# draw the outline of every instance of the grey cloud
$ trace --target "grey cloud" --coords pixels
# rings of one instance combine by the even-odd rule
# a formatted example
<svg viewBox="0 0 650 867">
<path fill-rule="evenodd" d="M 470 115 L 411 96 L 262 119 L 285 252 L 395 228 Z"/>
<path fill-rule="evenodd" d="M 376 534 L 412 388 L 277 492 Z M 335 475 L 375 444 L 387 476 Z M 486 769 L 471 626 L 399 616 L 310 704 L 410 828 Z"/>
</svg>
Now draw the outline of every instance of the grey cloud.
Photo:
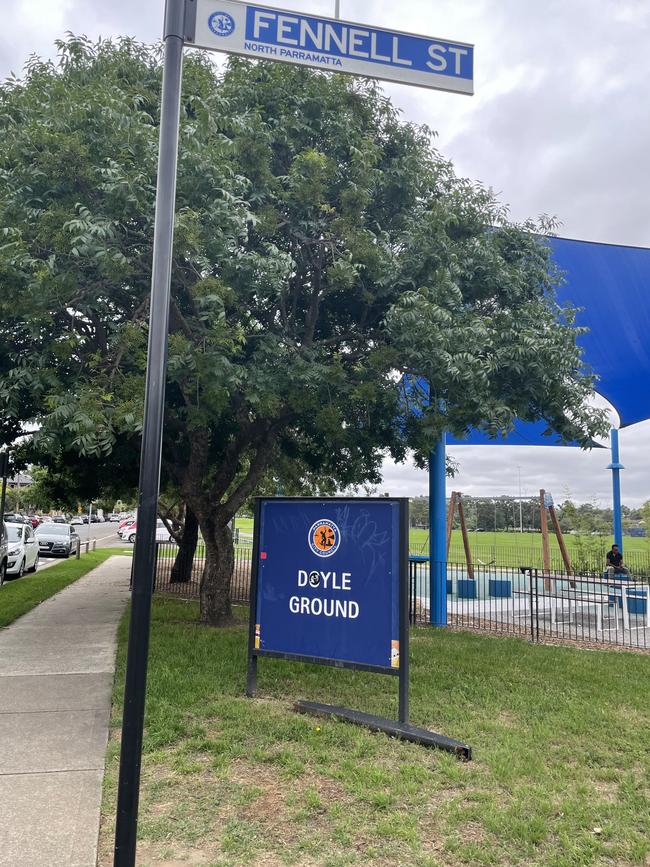
<svg viewBox="0 0 650 867">
<path fill-rule="evenodd" d="M 541 487 L 553 494 L 557 502 L 569 497 L 579 502 L 595 501 L 604 506 L 611 504 L 611 472 L 606 469 L 611 459 L 609 449 L 597 449 L 587 452 L 572 448 L 496 446 L 449 446 L 448 453 L 459 463 L 459 471 L 453 480 L 448 480 L 448 490 L 457 489 L 469 495 L 480 496 L 518 495 L 520 467 L 522 495 L 535 495 Z M 620 431 L 620 456 L 625 468 L 621 475 L 622 499 L 627 506 L 638 506 L 650 498 L 650 454 L 647 446 L 650 435 L 650 421 Z M 413 496 L 427 493 L 427 474 L 411 465 L 397 465 L 388 460 L 383 466 L 383 483 L 379 489 L 395 495 Z"/>
</svg>

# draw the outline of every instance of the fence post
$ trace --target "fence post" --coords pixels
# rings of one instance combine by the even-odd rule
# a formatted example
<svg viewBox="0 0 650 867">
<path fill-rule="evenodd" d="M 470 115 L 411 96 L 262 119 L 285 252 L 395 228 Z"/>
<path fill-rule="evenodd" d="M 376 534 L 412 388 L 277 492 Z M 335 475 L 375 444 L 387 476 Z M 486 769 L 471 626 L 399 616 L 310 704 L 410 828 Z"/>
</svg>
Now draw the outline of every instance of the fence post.
<svg viewBox="0 0 650 867">
<path fill-rule="evenodd" d="M 530 609 L 531 629 L 531 642 L 534 642 L 534 618 L 533 614 L 534 610 L 533 603 L 533 570 L 531 566 L 528 570 L 529 578 L 529 605 Z"/>
<path fill-rule="evenodd" d="M 80 538 L 77 538 L 76 545 L 76 559 L 80 560 L 81 542 Z"/>
<path fill-rule="evenodd" d="M 92 542 L 92 550 L 95 551 L 96 549 L 96 544 L 97 540 L 95 539 L 93 539 Z"/>
<path fill-rule="evenodd" d="M 86 549 L 85 553 L 88 554 L 89 552 L 89 540 L 86 540 L 85 544 L 86 548 Z"/>
</svg>

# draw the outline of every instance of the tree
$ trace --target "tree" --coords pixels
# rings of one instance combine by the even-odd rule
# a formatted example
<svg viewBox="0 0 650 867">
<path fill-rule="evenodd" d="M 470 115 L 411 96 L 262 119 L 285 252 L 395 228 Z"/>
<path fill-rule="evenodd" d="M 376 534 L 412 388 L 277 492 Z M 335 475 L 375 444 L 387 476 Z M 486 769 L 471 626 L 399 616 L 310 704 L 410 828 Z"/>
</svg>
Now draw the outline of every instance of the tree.
<svg viewBox="0 0 650 867">
<path fill-rule="evenodd" d="M 586 441 L 603 428 L 601 414 L 583 407 L 593 381 L 580 361 L 572 310 L 560 310 L 554 299 L 548 249 L 526 226 L 514 226 L 488 190 L 455 177 L 452 167 L 433 150 L 430 131 L 403 122 L 376 84 L 278 64 L 232 60 L 221 77 L 199 53 L 186 57 L 180 142 L 163 470 L 197 518 L 207 549 L 201 588 L 201 617 L 211 625 L 229 622 L 233 550 L 229 521 L 275 468 L 316 480 L 323 491 L 378 481 L 384 455 L 403 461 L 410 445 L 422 462 L 440 429 L 461 433 L 473 424 L 495 434 L 510 427 L 514 417 L 545 420 L 564 435 Z M 158 126 L 160 52 L 127 40 L 92 44 L 73 36 L 61 44 L 59 65 L 30 60 L 24 80 L 5 83 L 0 96 L 3 186 L 0 213 L 7 240 L 0 254 L 0 279 L 12 292 L 5 329 L 22 328 L 30 352 L 12 356 L 13 369 L 26 369 L 40 395 L 40 448 L 73 447 L 88 456 L 108 455 L 121 436 L 137 442 L 141 422 Z M 435 400 L 424 401 L 401 387 L 401 374 L 428 379 Z M 0 378 L 0 401 L 10 406 L 9 375 Z"/>
</svg>

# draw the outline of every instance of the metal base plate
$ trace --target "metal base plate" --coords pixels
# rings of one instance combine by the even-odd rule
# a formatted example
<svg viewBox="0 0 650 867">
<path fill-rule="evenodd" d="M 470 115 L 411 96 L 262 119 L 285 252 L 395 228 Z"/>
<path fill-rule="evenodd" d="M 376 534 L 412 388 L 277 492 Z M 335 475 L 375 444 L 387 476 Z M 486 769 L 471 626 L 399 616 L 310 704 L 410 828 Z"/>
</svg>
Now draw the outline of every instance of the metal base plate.
<svg viewBox="0 0 650 867">
<path fill-rule="evenodd" d="M 427 747 L 440 749 L 453 753 L 463 760 L 468 761 L 472 759 L 471 746 L 426 729 L 342 707 L 301 700 L 294 704 L 294 711 L 320 716 L 331 716 L 380 732 Z"/>
</svg>

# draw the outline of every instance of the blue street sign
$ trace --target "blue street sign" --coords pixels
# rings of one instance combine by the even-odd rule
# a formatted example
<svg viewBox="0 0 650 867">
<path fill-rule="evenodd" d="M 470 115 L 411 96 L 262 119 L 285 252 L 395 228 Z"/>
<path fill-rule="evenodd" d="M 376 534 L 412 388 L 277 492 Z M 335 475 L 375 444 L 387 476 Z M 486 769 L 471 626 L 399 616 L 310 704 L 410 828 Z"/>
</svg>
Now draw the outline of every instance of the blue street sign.
<svg viewBox="0 0 650 867">
<path fill-rule="evenodd" d="M 406 582 L 405 563 L 407 550 L 401 501 L 386 499 L 292 499 L 274 498 L 260 501 L 255 558 L 254 629 L 250 631 L 254 654 L 282 656 L 398 674 L 400 669 L 400 629 L 401 595 Z"/>
<path fill-rule="evenodd" d="M 197 0 L 195 30 L 188 43 L 197 47 L 380 79 L 467 94 L 473 94 L 473 45 L 416 35 L 367 25 L 310 15 L 230 0 Z"/>
</svg>

